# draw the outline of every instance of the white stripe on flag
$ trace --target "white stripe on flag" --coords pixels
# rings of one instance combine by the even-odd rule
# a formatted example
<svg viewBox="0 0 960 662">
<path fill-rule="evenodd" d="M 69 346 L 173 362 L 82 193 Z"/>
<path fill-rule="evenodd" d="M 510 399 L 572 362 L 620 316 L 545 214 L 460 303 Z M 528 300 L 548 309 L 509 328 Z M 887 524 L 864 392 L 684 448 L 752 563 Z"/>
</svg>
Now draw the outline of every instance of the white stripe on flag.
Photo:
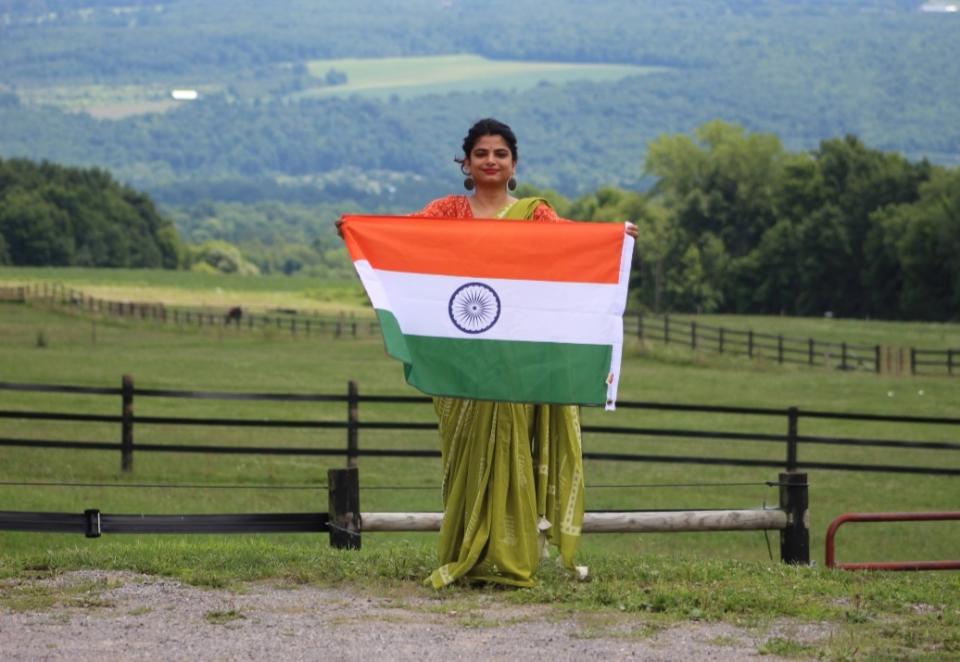
<svg viewBox="0 0 960 662">
<path fill-rule="evenodd" d="M 622 362 L 622 347 L 623 343 L 622 332 L 622 315 L 625 304 L 626 292 L 629 281 L 631 262 L 635 241 L 633 237 L 625 235 L 622 249 L 618 289 L 621 288 L 619 294 L 621 304 L 620 311 L 621 320 L 620 331 L 617 340 L 613 343 L 612 350 L 610 375 L 611 379 L 608 385 L 608 390 L 606 410 L 614 410 L 618 389 L 620 373 Z"/>
<path fill-rule="evenodd" d="M 365 259 L 354 263 L 374 307 L 390 311 L 396 318 L 402 332 L 409 335 L 439 337 L 613 345 L 618 348 L 622 341 L 622 321 L 626 284 L 601 284 L 462 277 L 417 274 L 373 269 Z M 457 289 L 470 282 L 481 282 L 494 290 L 500 301 L 500 316 L 489 330 L 474 334 L 464 332 L 455 325 L 449 313 L 450 300 Z"/>
</svg>

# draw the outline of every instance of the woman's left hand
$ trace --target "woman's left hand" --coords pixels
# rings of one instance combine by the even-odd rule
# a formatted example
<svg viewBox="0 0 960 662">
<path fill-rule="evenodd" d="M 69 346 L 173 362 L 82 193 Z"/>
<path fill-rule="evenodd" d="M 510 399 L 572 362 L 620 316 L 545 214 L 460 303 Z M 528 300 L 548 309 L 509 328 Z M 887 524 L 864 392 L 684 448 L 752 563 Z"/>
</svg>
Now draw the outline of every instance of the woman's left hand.
<svg viewBox="0 0 960 662">
<path fill-rule="evenodd" d="M 638 237 L 638 231 L 637 227 L 634 223 L 628 222 L 625 225 L 625 233 L 635 239 L 639 238 Z"/>
</svg>

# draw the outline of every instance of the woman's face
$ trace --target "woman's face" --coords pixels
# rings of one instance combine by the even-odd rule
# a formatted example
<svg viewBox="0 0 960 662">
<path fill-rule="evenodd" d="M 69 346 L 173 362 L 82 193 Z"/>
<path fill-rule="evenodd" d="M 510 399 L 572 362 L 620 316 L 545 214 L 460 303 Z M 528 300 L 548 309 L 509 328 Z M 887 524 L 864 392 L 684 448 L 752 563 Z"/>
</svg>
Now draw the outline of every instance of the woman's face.
<svg viewBox="0 0 960 662">
<path fill-rule="evenodd" d="M 516 164 L 513 160 L 509 146 L 503 137 L 498 135 L 486 135 L 479 138 L 473 147 L 465 162 L 466 168 L 468 172 L 479 186 L 491 187 L 496 186 L 505 186 L 510 178 L 514 175 Z"/>
</svg>

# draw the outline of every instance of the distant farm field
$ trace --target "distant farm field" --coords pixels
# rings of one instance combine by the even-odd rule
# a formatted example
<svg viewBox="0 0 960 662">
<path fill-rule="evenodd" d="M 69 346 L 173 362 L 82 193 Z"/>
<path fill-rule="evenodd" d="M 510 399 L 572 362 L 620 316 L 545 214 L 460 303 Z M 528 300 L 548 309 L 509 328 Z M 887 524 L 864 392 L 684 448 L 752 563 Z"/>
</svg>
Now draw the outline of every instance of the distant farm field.
<svg viewBox="0 0 960 662">
<path fill-rule="evenodd" d="M 299 90 L 291 91 L 292 70 L 288 67 L 266 72 L 239 72 L 235 81 L 190 80 L 173 83 L 146 81 L 142 84 L 107 85 L 92 83 L 24 86 L 16 91 L 26 104 L 53 106 L 69 112 L 84 112 L 98 119 L 117 120 L 136 115 L 167 112 L 187 102 L 174 100 L 170 94 L 174 88 L 194 88 L 200 95 L 200 104 L 204 95 L 229 93 L 243 100 L 272 98 L 276 96 L 301 97 L 362 95 L 379 98 L 405 98 L 458 91 L 523 91 L 543 83 L 562 84 L 573 81 L 611 82 L 634 76 L 644 76 L 669 70 L 665 67 L 650 67 L 630 65 L 494 60 L 474 55 L 445 55 L 441 56 L 314 60 L 307 63 L 308 74 L 296 79 Z M 346 84 L 328 85 L 325 79 L 331 70 L 346 75 Z"/>
<path fill-rule="evenodd" d="M 439 56 L 357 59 L 314 60 L 309 63 L 309 72 L 322 80 L 331 70 L 347 74 L 346 84 L 310 89 L 301 94 L 309 96 L 360 94 L 381 97 L 396 96 L 400 98 L 445 92 L 492 90 L 504 91 L 529 89 L 543 82 L 558 84 L 574 81 L 610 82 L 633 76 L 639 76 L 666 71 L 663 67 L 645 67 L 629 65 L 518 61 L 512 60 L 493 60 L 474 55 Z"/>
<path fill-rule="evenodd" d="M 171 95 L 173 87 L 159 83 L 153 83 L 118 85 L 110 85 L 86 83 L 46 86 L 39 85 L 19 88 L 16 93 L 28 104 L 52 106 L 70 112 L 84 112 L 98 119 L 117 120 L 136 115 L 168 112 L 185 102 L 174 100 Z M 221 86 L 205 85 L 201 87 L 204 94 L 222 91 Z"/>
<path fill-rule="evenodd" d="M 411 394 L 398 363 L 385 355 L 378 335 L 353 338 L 293 335 L 274 329 L 189 328 L 146 321 L 120 321 L 38 304 L 0 303 L 0 381 L 117 387 L 122 374 L 132 374 L 140 388 L 275 392 L 344 393 L 348 379 L 357 380 L 364 394 Z M 899 377 L 776 364 L 627 339 L 620 399 L 673 403 L 776 407 L 921 416 L 959 416 L 960 378 Z M 322 484 L 328 467 L 343 466 L 342 458 L 137 453 L 134 475 L 123 476 L 116 452 L 0 448 L 0 481 Z M 589 509 L 741 508 L 776 504 L 777 469 L 590 460 L 586 463 Z M 4 509 L 69 511 L 96 507 L 108 512 L 246 512 L 323 510 L 326 503 L 323 493 L 185 489 L 31 488 L 0 486 Z M 822 559 L 825 528 L 832 518 L 847 511 L 956 509 L 960 488 L 956 477 L 810 471 L 812 558 Z M 306 292 L 337 293 L 343 285 L 296 279 L 250 279 L 167 272 L 57 270 L 45 274 L 73 287 L 131 288 L 144 298 L 170 291 L 178 303 L 199 305 L 217 288 L 240 300 L 309 302 Z M 960 546 L 960 526 L 956 522 L 852 527 L 841 536 L 841 561 L 953 557 Z M 768 539 L 761 533 L 589 535 L 583 545 L 593 553 L 646 554 L 762 560 L 768 558 Z M 439 464 L 436 459 L 361 458 L 363 510 L 436 510 L 439 506 Z M 281 404 L 141 398 L 135 407 L 138 415 L 321 420 L 344 420 L 343 403 Z M 591 434 L 583 440 L 590 451 L 783 460 L 783 444 Z M 344 447 L 343 430 L 273 430 L 138 426 L 139 443 L 208 443 Z M 786 420 L 621 409 L 611 414 L 587 408 L 583 417 L 588 424 L 784 433 Z M 960 459 L 955 451 L 801 445 L 800 460 L 957 467 Z M 957 426 L 933 426 L 802 419 L 800 434 L 958 443 Z M 119 432 L 113 424 L 74 424 L 7 419 L 0 426 L 0 437 L 117 442 Z M 58 396 L 0 391 L 1 409 L 64 411 L 108 414 L 120 411 L 117 397 Z M 363 430 L 360 448 L 437 448 L 435 433 Z M 749 318 L 748 322 L 789 333 L 794 322 L 817 334 L 838 326 L 852 337 L 872 335 L 873 322 Z M 431 407 L 363 404 L 361 421 L 433 421 Z M 0 533 L 0 544 L 14 550 L 77 544 L 69 535 Z M 924 334 L 925 325 L 883 323 L 881 335 L 893 342 Z M 0 285 L 35 281 L 41 270 L 0 270 Z M 367 546 L 406 535 L 371 535 Z M 777 558 L 777 536 L 770 535 L 771 556 Z"/>
</svg>

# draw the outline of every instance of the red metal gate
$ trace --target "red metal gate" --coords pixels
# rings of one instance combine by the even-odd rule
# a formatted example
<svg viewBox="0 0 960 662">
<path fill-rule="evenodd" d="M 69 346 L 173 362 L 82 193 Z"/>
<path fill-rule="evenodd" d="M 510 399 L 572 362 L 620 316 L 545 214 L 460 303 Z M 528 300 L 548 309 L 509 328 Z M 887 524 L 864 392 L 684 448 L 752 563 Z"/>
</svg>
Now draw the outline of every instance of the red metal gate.
<svg viewBox="0 0 960 662">
<path fill-rule="evenodd" d="M 835 563 L 835 535 L 840 526 L 848 522 L 876 522 L 960 520 L 960 512 L 943 511 L 941 512 L 892 512 L 870 513 L 846 513 L 836 518 L 828 527 L 825 544 L 826 548 L 825 559 L 827 567 L 848 570 L 949 570 L 960 569 L 960 560 L 944 561 L 869 562 L 861 563 Z"/>
</svg>

